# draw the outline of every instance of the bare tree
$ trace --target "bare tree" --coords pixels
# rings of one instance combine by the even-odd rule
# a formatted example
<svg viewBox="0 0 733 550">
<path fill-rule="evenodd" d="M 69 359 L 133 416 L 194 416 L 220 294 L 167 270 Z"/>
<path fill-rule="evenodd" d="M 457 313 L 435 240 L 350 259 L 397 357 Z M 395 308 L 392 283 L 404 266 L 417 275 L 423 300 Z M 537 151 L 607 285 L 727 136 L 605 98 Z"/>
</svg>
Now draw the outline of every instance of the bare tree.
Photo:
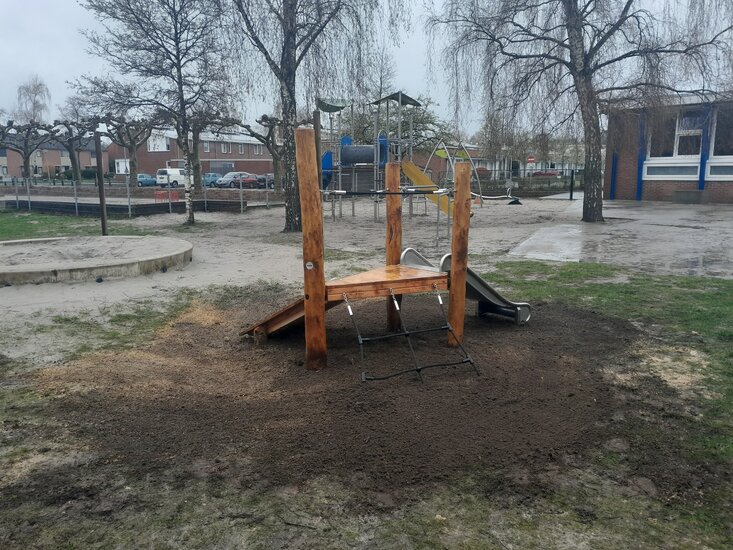
<svg viewBox="0 0 733 550">
<path fill-rule="evenodd" d="M 125 149 L 127 155 L 129 167 L 129 179 L 130 185 L 135 185 L 137 181 L 138 170 L 137 153 L 140 146 L 147 142 L 155 126 L 154 122 L 149 119 L 129 119 L 123 115 L 108 115 L 105 120 L 107 130 L 105 134 L 114 143 Z"/>
<path fill-rule="evenodd" d="M 582 220 L 590 222 L 602 221 L 602 145 L 600 105 L 612 97 L 642 98 L 651 92 L 703 92 L 709 90 L 712 74 L 713 49 L 722 48 L 731 34 L 730 22 L 708 26 L 683 24 L 685 1 L 666 3 L 663 13 L 652 0 L 447 0 L 442 14 L 430 19 L 431 29 L 447 24 L 456 31 L 455 38 L 445 50 L 450 66 L 480 77 L 489 95 L 501 94 L 512 97 L 516 104 L 539 97 L 542 110 L 558 124 L 580 111 L 585 141 L 585 191 Z M 466 89 L 456 87 L 453 92 L 460 93 Z"/>
<path fill-rule="evenodd" d="M 116 112 L 138 109 L 154 114 L 175 127 L 177 144 L 183 155 L 188 174 L 197 166 L 196 158 L 198 153 L 190 141 L 193 128 L 192 118 L 203 112 L 212 112 L 211 102 L 223 96 L 226 73 L 219 66 L 220 51 L 214 30 L 221 24 L 219 2 L 211 0 L 84 0 L 83 5 L 95 14 L 104 27 L 104 33 L 86 32 L 91 52 L 107 60 L 120 76 L 116 78 L 84 77 L 80 89 L 97 97 L 107 111 Z M 200 188 L 200 170 L 197 181 L 191 186 L 191 177 L 186 178 L 186 206 L 188 223 L 194 224 L 193 196 Z"/>
<path fill-rule="evenodd" d="M 23 161 L 23 177 L 28 178 L 32 177 L 31 162 L 33 154 L 45 144 L 55 140 L 57 132 L 53 126 L 42 124 L 35 122 L 31 122 L 26 124 L 12 124 L 12 127 L 6 131 L 5 137 L 0 143 L 4 147 L 20 154 Z"/>
<path fill-rule="evenodd" d="M 89 113 L 84 110 L 83 100 L 78 96 L 71 96 L 60 109 L 61 119 L 54 121 L 53 125 L 55 129 L 55 141 L 64 147 L 69 155 L 73 180 L 81 182 L 81 171 L 77 154 L 81 147 L 93 141 L 91 134 L 97 127 L 97 122 L 89 117 Z"/>
<path fill-rule="evenodd" d="M 279 153 L 283 170 L 282 179 L 285 196 L 285 231 L 301 231 L 301 218 L 298 188 L 296 184 L 294 132 L 298 116 L 296 85 L 300 82 L 304 87 L 319 90 L 328 81 L 333 89 L 337 80 L 337 69 L 344 69 L 342 79 L 350 68 L 361 71 L 365 66 L 363 53 L 369 49 L 371 21 L 380 7 L 378 0 L 264 0 L 260 1 L 240 0 L 228 0 L 234 7 L 234 16 L 237 23 L 236 34 L 245 40 L 245 60 L 253 52 L 257 53 L 258 68 L 263 60 L 277 87 L 281 115 L 277 119 L 282 142 Z M 394 7 L 400 2 L 391 2 L 389 6 Z M 303 79 L 304 74 L 310 75 L 310 79 Z"/>
<path fill-rule="evenodd" d="M 49 105 L 51 101 L 51 95 L 48 88 L 41 78 L 37 75 L 33 75 L 25 82 L 18 86 L 17 93 L 17 105 L 15 115 L 15 121 L 21 124 L 27 124 L 33 122 L 42 123 L 49 110 Z"/>
</svg>

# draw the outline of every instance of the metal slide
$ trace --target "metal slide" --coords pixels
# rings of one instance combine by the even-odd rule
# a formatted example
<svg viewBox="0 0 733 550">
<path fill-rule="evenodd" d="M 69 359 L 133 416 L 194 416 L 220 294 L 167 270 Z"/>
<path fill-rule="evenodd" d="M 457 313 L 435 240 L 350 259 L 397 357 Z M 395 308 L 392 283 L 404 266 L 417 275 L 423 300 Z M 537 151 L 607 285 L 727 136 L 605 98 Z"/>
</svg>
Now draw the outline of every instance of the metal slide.
<svg viewBox="0 0 733 550">
<path fill-rule="evenodd" d="M 517 324 L 523 324 L 529 321 L 531 316 L 531 306 L 527 303 L 509 301 L 502 296 L 472 269 L 467 268 L 467 278 L 466 282 L 467 298 L 477 301 L 477 316 L 494 315 L 512 320 Z M 440 271 L 450 272 L 451 254 L 447 254 L 442 257 L 440 264 Z"/>
<path fill-rule="evenodd" d="M 416 186 L 428 190 L 438 190 L 439 188 L 417 165 L 404 159 L 401 164 L 402 171 L 407 178 Z M 452 215 L 453 205 L 450 201 L 448 195 L 443 195 L 425 194 L 426 197 L 440 207 L 443 212 Z"/>
<path fill-rule="evenodd" d="M 511 320 L 517 324 L 523 324 L 529 322 L 531 315 L 531 308 L 529 304 L 521 302 L 511 302 L 502 296 L 473 270 L 467 267 L 466 298 L 477 301 L 477 316 L 493 315 Z M 412 248 L 406 248 L 402 253 L 400 263 L 405 265 L 422 269 L 432 269 L 450 273 L 451 254 L 447 254 L 442 257 L 439 268 L 435 268 L 425 257 Z"/>
</svg>

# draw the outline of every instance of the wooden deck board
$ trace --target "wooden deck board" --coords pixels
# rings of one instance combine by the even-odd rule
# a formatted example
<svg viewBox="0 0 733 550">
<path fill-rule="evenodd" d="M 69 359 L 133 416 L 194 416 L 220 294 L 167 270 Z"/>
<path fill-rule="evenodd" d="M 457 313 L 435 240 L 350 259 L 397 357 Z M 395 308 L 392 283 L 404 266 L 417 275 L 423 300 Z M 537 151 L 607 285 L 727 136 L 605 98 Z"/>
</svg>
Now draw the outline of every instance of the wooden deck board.
<svg viewBox="0 0 733 550">
<path fill-rule="evenodd" d="M 338 279 L 326 282 L 327 301 L 342 300 L 345 292 L 350 299 L 361 299 L 373 297 L 382 297 L 390 295 L 390 288 L 396 294 L 407 294 L 432 291 L 435 287 L 439 290 L 446 290 L 448 286 L 448 274 L 414 268 L 401 265 L 390 265 Z"/>
<path fill-rule="evenodd" d="M 343 292 L 352 300 L 390 296 L 390 288 L 396 295 L 429 292 L 436 288 L 440 290 L 448 290 L 448 274 L 399 265 L 389 265 L 339 279 L 326 282 L 326 300 L 325 311 L 343 301 Z M 240 335 L 248 334 L 253 335 L 257 332 L 269 335 L 303 319 L 304 315 L 304 299 L 300 298 L 264 319 L 240 332 Z"/>
</svg>

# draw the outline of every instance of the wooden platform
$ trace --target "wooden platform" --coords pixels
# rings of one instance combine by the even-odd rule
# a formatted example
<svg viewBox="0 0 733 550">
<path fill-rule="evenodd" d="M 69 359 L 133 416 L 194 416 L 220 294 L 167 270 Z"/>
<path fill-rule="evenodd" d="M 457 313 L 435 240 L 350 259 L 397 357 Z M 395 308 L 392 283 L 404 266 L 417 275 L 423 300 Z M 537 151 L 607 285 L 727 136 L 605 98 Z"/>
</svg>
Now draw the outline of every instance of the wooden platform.
<svg viewBox="0 0 733 550">
<path fill-rule="evenodd" d="M 389 265 L 339 279 L 326 282 L 327 310 L 342 302 L 344 292 L 350 300 L 390 296 L 392 291 L 396 295 L 420 293 L 448 289 L 448 274 L 436 271 L 426 270 L 400 265 Z M 242 331 L 240 335 L 270 335 L 303 319 L 305 312 L 303 298 L 300 298 L 279 311 Z"/>
<path fill-rule="evenodd" d="M 436 271 L 426 270 L 400 265 L 388 265 L 343 278 L 326 282 L 327 301 L 342 300 L 345 292 L 349 299 L 359 299 L 390 296 L 390 289 L 397 295 L 418 293 L 431 291 L 435 288 L 442 290 L 448 290 L 448 274 Z"/>
</svg>

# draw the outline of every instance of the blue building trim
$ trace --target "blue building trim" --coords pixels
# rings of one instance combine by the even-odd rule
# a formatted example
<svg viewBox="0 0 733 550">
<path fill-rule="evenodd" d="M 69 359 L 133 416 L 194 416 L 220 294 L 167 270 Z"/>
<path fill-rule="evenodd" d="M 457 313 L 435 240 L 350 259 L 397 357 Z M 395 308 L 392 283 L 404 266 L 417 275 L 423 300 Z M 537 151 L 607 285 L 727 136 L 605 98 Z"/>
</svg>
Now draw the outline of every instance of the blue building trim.
<svg viewBox="0 0 733 550">
<path fill-rule="evenodd" d="M 618 153 L 614 152 L 612 155 L 611 169 L 610 184 L 609 196 L 610 200 L 614 200 L 616 197 L 616 183 L 617 171 Z"/>
<path fill-rule="evenodd" d="M 643 192 L 643 173 L 644 163 L 646 159 L 647 146 L 646 139 L 646 119 L 645 114 L 642 113 L 639 118 L 639 142 L 637 164 L 637 176 L 636 197 L 637 202 L 642 200 Z"/>
<path fill-rule="evenodd" d="M 698 189 L 702 191 L 705 187 L 706 168 L 710 153 L 710 130 L 712 122 L 712 108 L 708 105 L 705 110 L 706 114 L 706 121 L 703 126 L 701 138 L 700 165 L 699 170 Z"/>
</svg>

